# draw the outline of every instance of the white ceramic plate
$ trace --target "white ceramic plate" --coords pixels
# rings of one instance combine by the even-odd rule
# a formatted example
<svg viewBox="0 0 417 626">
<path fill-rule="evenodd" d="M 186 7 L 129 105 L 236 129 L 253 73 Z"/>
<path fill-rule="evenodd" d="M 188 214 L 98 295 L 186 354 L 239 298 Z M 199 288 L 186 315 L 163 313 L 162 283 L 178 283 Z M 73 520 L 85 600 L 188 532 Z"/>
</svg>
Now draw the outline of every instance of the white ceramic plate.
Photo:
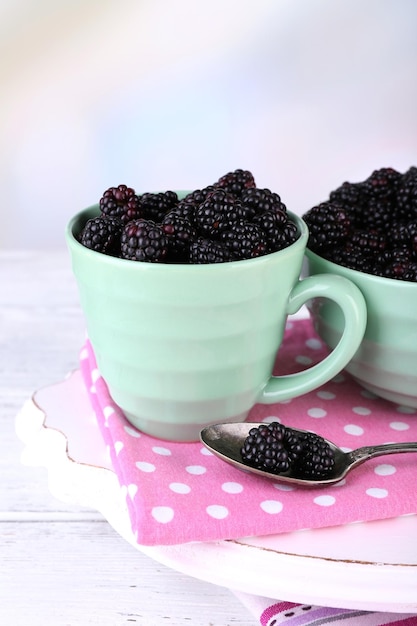
<svg viewBox="0 0 417 626">
<path fill-rule="evenodd" d="M 263 537 L 254 537 L 223 541 L 150 547 L 138 546 L 132 534 L 125 501 L 91 408 L 79 371 L 75 371 L 66 380 L 38 391 L 26 403 L 16 419 L 17 434 L 25 445 L 22 457 L 23 464 L 47 467 L 50 490 L 58 499 L 91 507 L 101 512 L 118 533 L 137 549 L 168 566 L 191 576 L 240 591 L 290 601 L 363 610 L 417 613 L 417 514 L 393 519 L 314 530 L 308 530 Z"/>
</svg>

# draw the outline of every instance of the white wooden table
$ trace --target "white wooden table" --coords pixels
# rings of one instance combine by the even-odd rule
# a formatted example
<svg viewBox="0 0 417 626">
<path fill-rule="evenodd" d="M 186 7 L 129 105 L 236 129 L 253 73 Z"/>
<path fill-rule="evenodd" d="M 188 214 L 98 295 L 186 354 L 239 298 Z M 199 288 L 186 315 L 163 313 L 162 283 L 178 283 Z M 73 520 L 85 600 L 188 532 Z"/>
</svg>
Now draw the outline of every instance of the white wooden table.
<svg viewBox="0 0 417 626">
<path fill-rule="evenodd" d="M 24 467 L 19 461 L 23 446 L 15 434 L 15 416 L 35 390 L 61 380 L 70 371 L 78 366 L 78 349 L 84 338 L 84 323 L 66 249 L 54 252 L 0 252 L 0 569 L 0 624 L 19 626 L 81 626 L 92 624 L 115 626 L 120 624 L 222 626 L 234 625 L 255 626 L 255 620 L 228 589 L 200 581 L 167 568 L 134 549 L 116 533 L 98 513 L 89 509 L 66 505 L 53 498 L 48 489 L 45 469 Z"/>
</svg>

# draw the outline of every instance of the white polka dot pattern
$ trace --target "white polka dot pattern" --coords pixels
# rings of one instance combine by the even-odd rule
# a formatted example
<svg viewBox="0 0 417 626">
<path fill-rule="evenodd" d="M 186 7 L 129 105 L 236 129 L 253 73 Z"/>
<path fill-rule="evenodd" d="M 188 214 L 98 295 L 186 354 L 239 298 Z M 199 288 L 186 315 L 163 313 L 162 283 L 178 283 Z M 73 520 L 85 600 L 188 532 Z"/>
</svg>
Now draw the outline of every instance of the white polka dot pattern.
<svg viewBox="0 0 417 626">
<path fill-rule="evenodd" d="M 153 446 L 152 449 L 154 453 L 164 456 L 169 456 L 172 454 L 170 449 L 160 446 Z"/>
<path fill-rule="evenodd" d="M 316 418 L 322 418 L 326 416 L 328 412 L 324 409 L 315 407 L 312 407 L 307 410 L 307 414 L 311 417 Z"/>
<path fill-rule="evenodd" d="M 174 492 L 178 494 L 186 494 L 190 493 L 191 489 L 188 485 L 184 483 L 174 482 L 169 484 L 169 488 Z"/>
<path fill-rule="evenodd" d="M 317 396 L 322 399 L 328 400 L 332 400 L 336 398 L 336 394 L 335 394 L 332 392 L 327 391 L 323 390 L 319 390 L 317 393 Z"/>
<path fill-rule="evenodd" d="M 298 355 L 295 359 L 296 363 L 298 363 L 302 365 L 311 365 L 312 363 L 312 359 L 309 357 L 305 355 Z"/>
<path fill-rule="evenodd" d="M 260 503 L 260 506 L 263 511 L 269 514 L 274 515 L 281 513 L 283 509 L 283 505 L 281 501 L 273 500 L 265 500 Z"/>
<path fill-rule="evenodd" d="M 227 507 L 222 505 L 215 504 L 207 506 L 206 510 L 209 516 L 215 519 L 224 519 L 229 515 L 229 511 Z"/>
<path fill-rule="evenodd" d="M 139 470 L 146 473 L 150 473 L 155 471 L 156 469 L 155 465 L 151 463 L 144 461 L 138 461 L 134 464 Z"/>
<path fill-rule="evenodd" d="M 172 521 L 174 517 L 174 511 L 171 507 L 165 506 L 157 506 L 152 508 L 152 517 L 158 522 L 162 524 L 166 524 Z"/>
<path fill-rule="evenodd" d="M 353 412 L 359 415 L 368 415 L 371 413 L 371 409 L 367 407 L 361 406 L 356 406 L 352 408 L 352 410 Z"/>
<path fill-rule="evenodd" d="M 208 540 L 266 534 L 369 520 L 413 513 L 417 510 L 414 463 L 410 463 L 410 454 L 391 455 L 388 461 L 379 457 L 362 465 L 340 483 L 317 490 L 304 489 L 276 481 L 267 481 L 223 463 L 200 443 L 184 444 L 159 440 L 141 433 L 128 422 L 109 396 L 106 385 L 97 368 L 89 341 L 80 351 L 80 365 L 91 402 L 129 510 L 133 530 L 138 542 L 149 545 Z M 249 420 L 256 422 L 278 421 L 289 426 L 315 431 L 338 444 L 345 450 L 367 445 L 397 441 L 417 441 L 417 409 L 396 406 L 359 387 L 344 371 L 324 386 L 301 397 L 272 405 L 256 405 L 250 413 Z M 287 324 L 281 360 L 275 364 L 274 374 L 284 374 L 299 371 L 321 360 L 327 351 L 312 329 L 310 321 L 292 321 Z"/>
<path fill-rule="evenodd" d="M 364 431 L 364 429 L 360 426 L 356 424 L 348 424 L 344 426 L 344 430 L 347 434 L 355 436 L 359 436 L 363 435 Z"/>
<path fill-rule="evenodd" d="M 241 483 L 235 482 L 224 482 L 221 487 L 224 492 L 231 494 L 237 494 L 242 492 L 243 491 L 243 487 Z"/>
<path fill-rule="evenodd" d="M 110 416 L 115 415 L 116 412 L 114 408 L 111 406 L 106 405 L 103 409 L 103 415 L 106 420 L 110 417 Z"/>
<path fill-rule="evenodd" d="M 141 434 L 139 431 L 132 427 L 128 426 L 124 426 L 124 429 L 126 433 L 132 437 L 137 438 L 138 438 L 142 435 Z"/>
<path fill-rule="evenodd" d="M 204 466 L 196 465 L 191 465 L 193 466 L 188 466 L 184 469 L 190 474 L 195 475 L 201 475 L 205 473 L 206 472 L 206 468 Z"/>
<path fill-rule="evenodd" d="M 405 431 L 409 429 L 410 427 L 410 425 L 408 423 L 397 421 L 390 423 L 390 428 L 397 431 Z"/>
<path fill-rule="evenodd" d="M 374 470 L 376 474 L 383 476 L 387 476 L 395 473 L 396 469 L 394 465 L 388 464 L 383 464 L 376 466 Z"/>
<path fill-rule="evenodd" d="M 117 456 L 123 448 L 124 447 L 124 443 L 121 441 L 117 441 L 114 443 L 114 447 L 116 454 Z"/>
<path fill-rule="evenodd" d="M 96 368 L 94 368 L 91 372 L 91 381 L 95 384 L 100 377 L 100 373 L 98 369 Z"/>
<path fill-rule="evenodd" d="M 336 498 L 332 496 L 328 495 L 322 495 L 314 498 L 313 500 L 315 504 L 323 507 L 327 507 L 331 506 L 336 503 Z"/>
<path fill-rule="evenodd" d="M 375 487 L 366 490 L 366 494 L 374 498 L 382 499 L 387 497 L 389 493 L 386 489 L 379 488 Z"/>
<path fill-rule="evenodd" d="M 138 485 L 136 484 L 130 484 L 126 486 L 124 484 L 121 488 L 123 494 L 126 498 L 127 496 L 132 500 L 133 500 L 138 490 Z"/>
</svg>

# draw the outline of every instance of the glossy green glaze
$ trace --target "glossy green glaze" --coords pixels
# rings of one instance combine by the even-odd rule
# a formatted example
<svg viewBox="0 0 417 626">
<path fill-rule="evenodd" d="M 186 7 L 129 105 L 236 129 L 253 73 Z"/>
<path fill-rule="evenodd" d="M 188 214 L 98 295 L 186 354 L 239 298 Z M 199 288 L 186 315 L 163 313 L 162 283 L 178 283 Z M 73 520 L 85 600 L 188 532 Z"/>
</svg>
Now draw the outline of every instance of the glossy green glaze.
<svg viewBox="0 0 417 626">
<path fill-rule="evenodd" d="M 202 426 L 221 421 L 243 421 L 254 404 L 281 401 L 307 392 L 328 380 L 344 367 L 358 347 L 364 332 L 366 320 L 365 304 L 359 290 L 342 277 L 316 277 L 300 282 L 299 278 L 308 234 L 306 225 L 299 217 L 292 216 L 297 224 L 300 236 L 294 244 L 284 250 L 251 260 L 209 265 L 155 264 L 118 259 L 91 251 L 78 243 L 76 237 L 89 217 L 99 214 L 97 205 L 76 215 L 67 226 L 66 237 L 78 286 L 88 334 L 95 352 L 99 369 L 107 383 L 112 397 L 132 423 L 146 433 L 166 439 L 181 441 L 197 441 Z M 309 299 L 317 296 L 327 296 L 339 302 L 347 317 L 344 334 L 338 346 L 328 358 L 307 372 L 279 378 L 270 378 L 277 351 L 282 339 L 287 315 L 295 312 Z"/>
<path fill-rule="evenodd" d="M 306 254 L 306 274 L 312 276 L 319 274 L 337 274 L 355 283 L 365 297 L 368 314 L 367 326 L 363 340 L 346 369 L 352 374 L 361 385 L 378 395 L 398 404 L 417 408 L 417 283 L 379 277 L 346 268 L 326 260 L 307 249 Z M 315 301 L 310 307 L 318 334 L 332 347 L 337 344 L 343 329 L 343 321 L 339 310 L 329 301 Z"/>
</svg>

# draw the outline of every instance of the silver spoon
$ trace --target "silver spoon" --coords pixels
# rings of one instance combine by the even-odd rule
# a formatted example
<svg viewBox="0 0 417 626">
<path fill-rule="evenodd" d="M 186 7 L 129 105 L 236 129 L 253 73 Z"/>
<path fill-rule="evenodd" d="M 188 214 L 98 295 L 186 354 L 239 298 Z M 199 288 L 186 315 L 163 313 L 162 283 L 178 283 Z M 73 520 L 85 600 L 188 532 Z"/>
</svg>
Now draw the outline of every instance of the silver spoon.
<svg viewBox="0 0 417 626">
<path fill-rule="evenodd" d="M 340 481 L 354 468 L 368 460 L 378 456 L 401 453 L 417 452 L 417 442 L 399 443 L 392 443 L 370 446 L 364 446 L 349 452 L 345 452 L 333 443 L 324 439 L 333 450 L 335 463 L 331 471 L 326 478 L 304 478 L 293 474 L 290 470 L 284 473 L 274 473 L 252 467 L 242 461 L 240 450 L 250 430 L 262 424 L 245 422 L 244 423 L 215 424 L 204 428 L 200 433 L 200 438 L 203 444 L 218 457 L 240 469 L 264 477 L 278 481 L 307 486 L 316 486 L 332 484 Z M 307 432 L 293 428 L 293 432 Z"/>
</svg>

